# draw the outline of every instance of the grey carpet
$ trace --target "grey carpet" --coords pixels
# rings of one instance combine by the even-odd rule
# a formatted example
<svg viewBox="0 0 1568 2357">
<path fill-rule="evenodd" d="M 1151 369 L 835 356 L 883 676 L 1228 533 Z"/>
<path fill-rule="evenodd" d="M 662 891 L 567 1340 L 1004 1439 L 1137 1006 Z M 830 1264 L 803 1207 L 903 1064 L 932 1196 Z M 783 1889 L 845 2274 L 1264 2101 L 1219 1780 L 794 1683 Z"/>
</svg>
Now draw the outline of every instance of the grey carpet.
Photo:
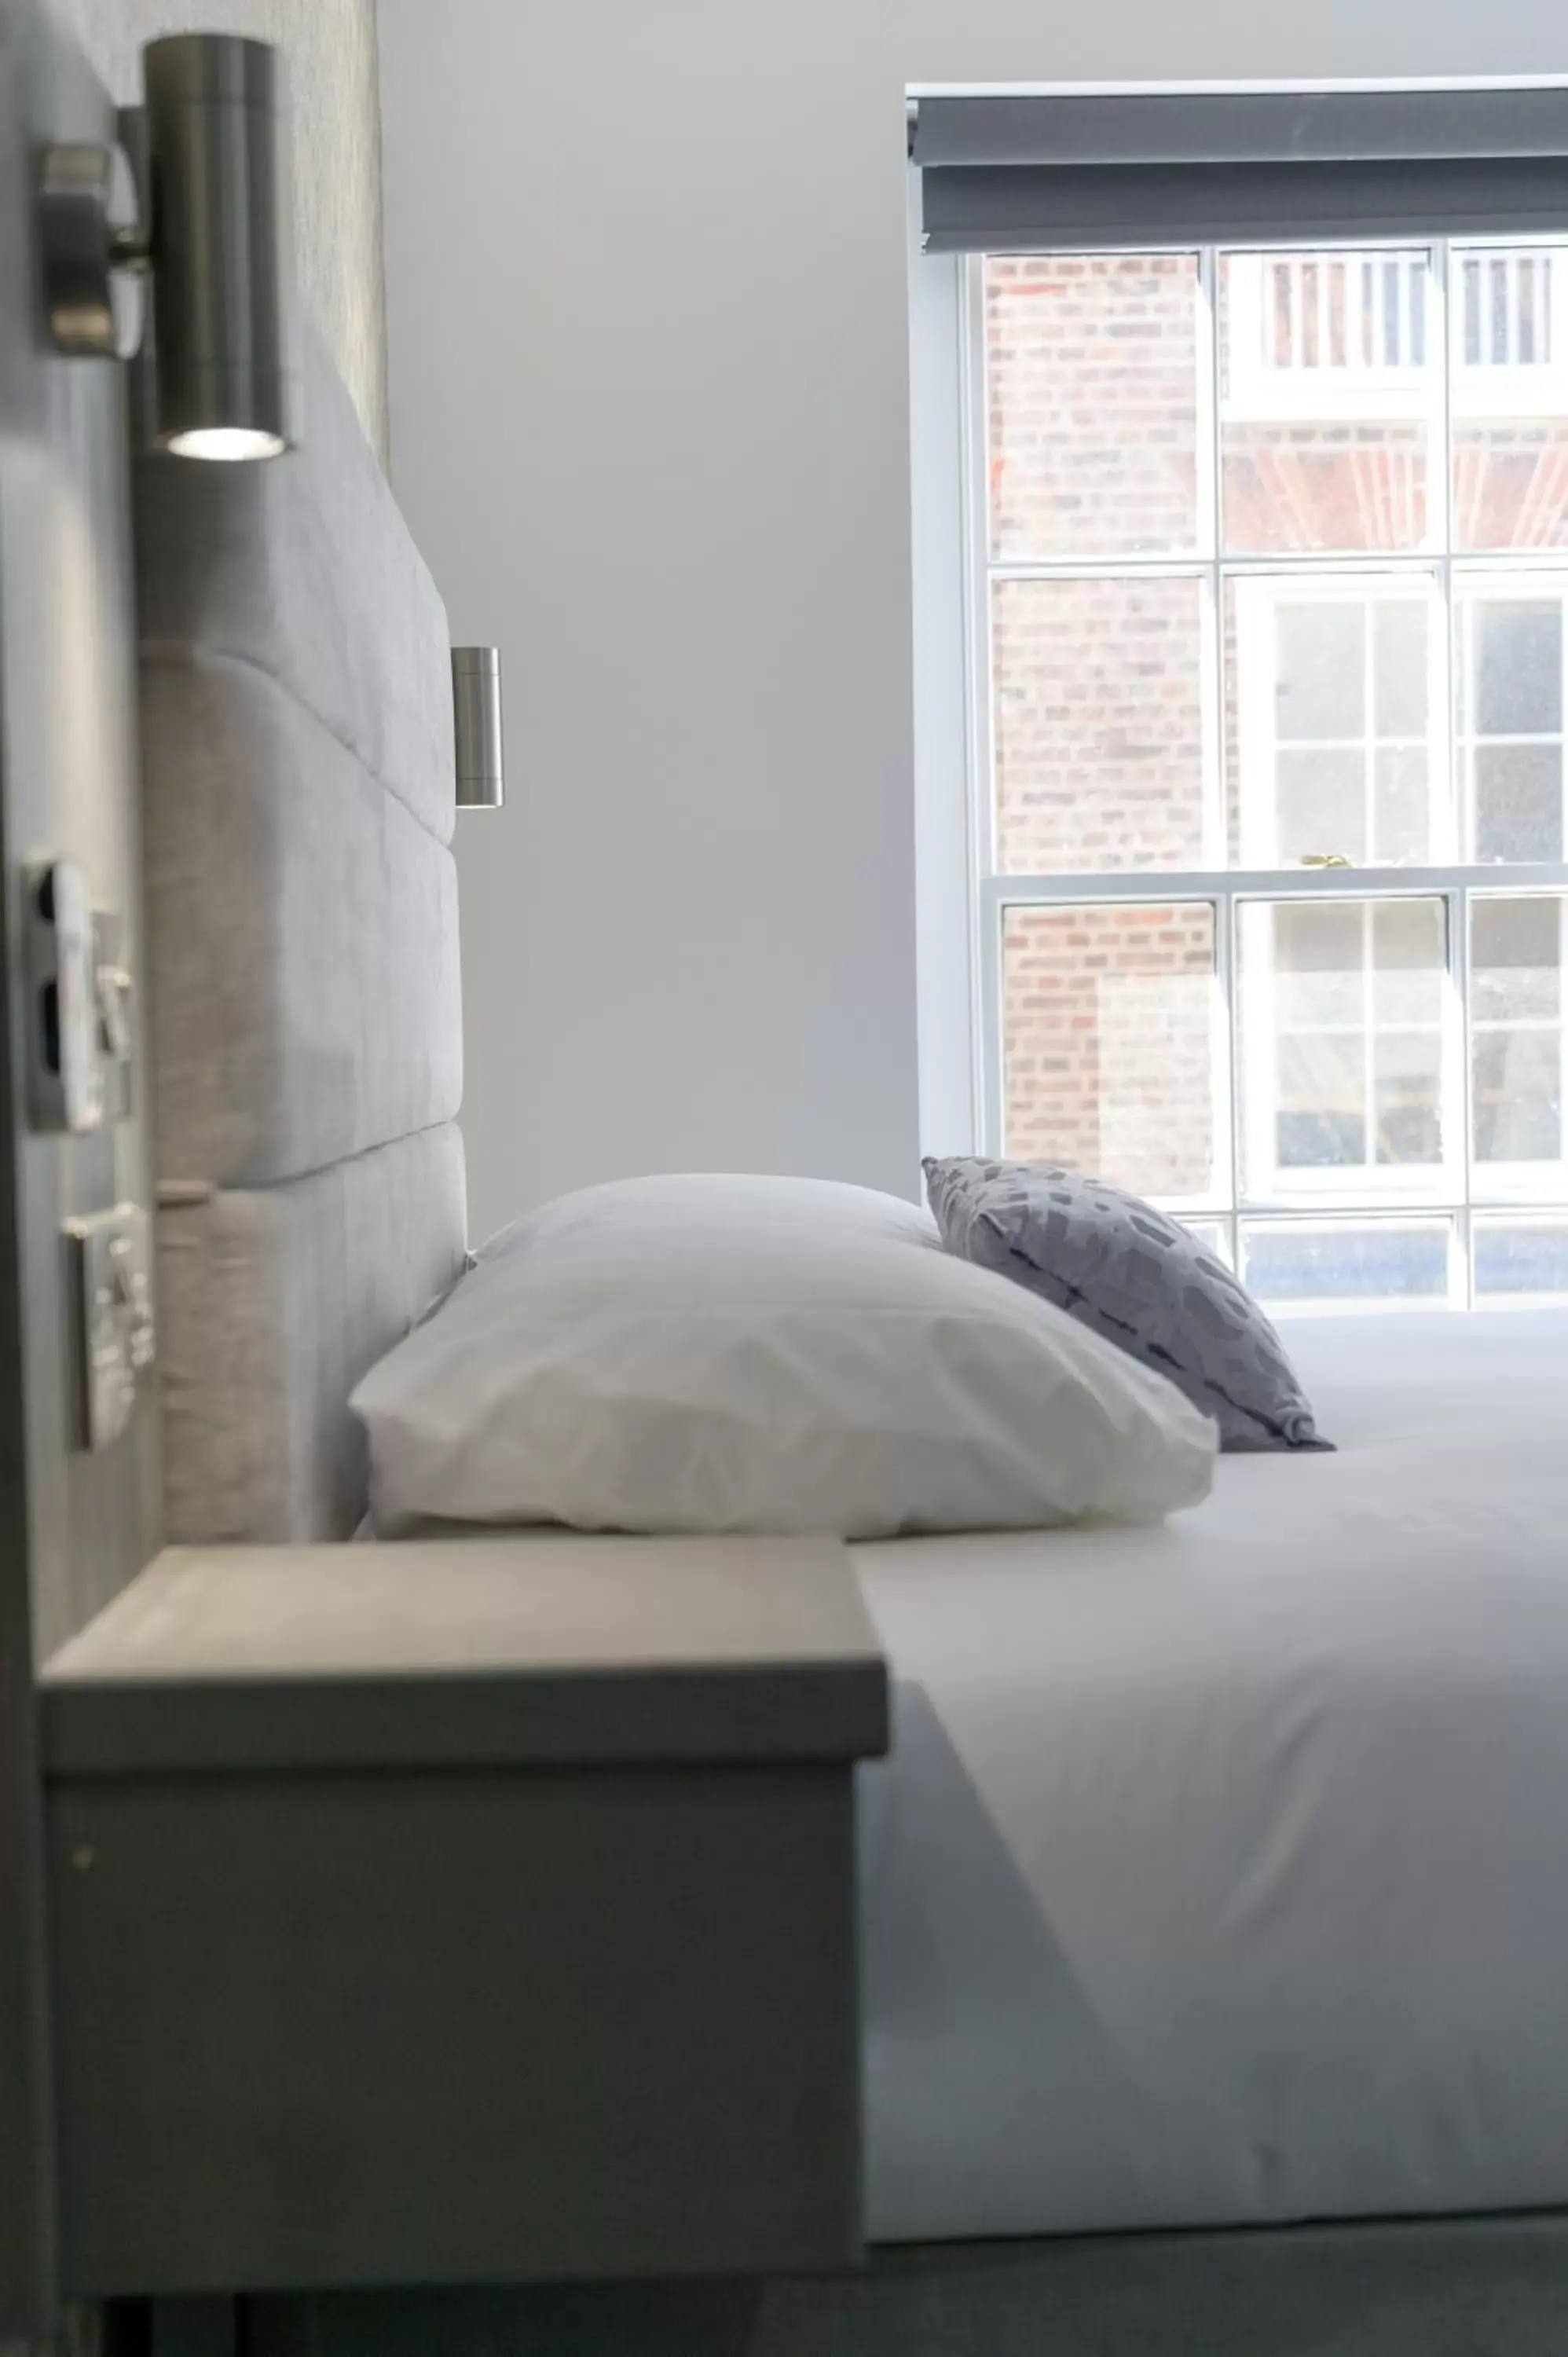
<svg viewBox="0 0 1568 2357">
<path fill-rule="evenodd" d="M 944 2246 L 879 2254 L 864 2276 L 817 2282 L 335 2295 L 253 2302 L 246 2344 L 250 2357 L 1564 2357 L 1568 2350 L 1568 2219 L 1558 2213 L 1532 2217 Z"/>
</svg>

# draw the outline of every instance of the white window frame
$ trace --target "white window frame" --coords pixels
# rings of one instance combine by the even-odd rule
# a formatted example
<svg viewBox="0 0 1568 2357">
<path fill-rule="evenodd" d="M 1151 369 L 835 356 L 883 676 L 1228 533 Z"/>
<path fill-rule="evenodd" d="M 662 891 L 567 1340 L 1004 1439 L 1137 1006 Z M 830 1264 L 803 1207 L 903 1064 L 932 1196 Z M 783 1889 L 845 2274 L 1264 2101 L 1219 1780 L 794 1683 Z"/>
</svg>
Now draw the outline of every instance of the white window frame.
<svg viewBox="0 0 1568 2357">
<path fill-rule="evenodd" d="M 1454 576 L 1508 577 L 1523 597 L 1564 568 L 1562 553 L 1517 550 L 1458 557 L 1448 552 L 1451 424 L 1444 371 L 1432 369 L 1438 391 L 1422 395 L 1430 427 L 1429 544 L 1393 556 L 1224 557 L 1217 544 L 1219 449 L 1228 404 L 1220 403 L 1214 249 L 1199 254 L 1199 295 L 1207 317 L 1198 340 L 1197 402 L 1212 430 L 1198 433 L 1198 546 L 1182 558 L 993 562 L 990 554 L 983 256 L 952 258 L 942 264 L 956 273 L 961 548 L 955 554 L 964 587 L 965 798 L 969 845 L 969 1016 L 974 1110 L 971 1148 L 993 1157 L 1004 1151 L 1003 940 L 1009 910 L 1032 907 L 1161 906 L 1207 901 L 1214 910 L 1216 1166 L 1209 1191 L 1161 1203 L 1195 1224 L 1218 1225 L 1232 1265 L 1240 1265 L 1243 1233 L 1253 1226 L 1448 1222 L 1450 1305 L 1474 1306 L 1471 1218 L 1476 1189 L 1471 1103 L 1469 902 L 1475 893 L 1568 892 L 1568 861 L 1479 868 L 1453 857 L 1421 867 L 1334 869 L 1223 866 L 1225 814 L 1218 623 L 1226 583 L 1278 578 L 1298 595 L 1307 582 L 1402 588 L 1425 572 L 1442 597 L 1441 709 L 1434 718 L 1431 758 L 1446 768 L 1452 802 L 1455 768 L 1450 740 L 1454 651 Z M 1098 574 L 1121 578 L 1194 578 L 1205 590 L 1205 845 L 1213 865 L 1192 872 L 1128 870 L 1058 875 L 1001 874 L 997 863 L 989 586 L 997 578 L 1081 578 Z M 1429 1188 L 1407 1167 L 1366 1174 L 1368 1184 L 1305 1193 L 1297 1184 L 1244 1196 L 1237 979 L 1240 909 L 1250 901 L 1323 895 L 1346 900 L 1435 895 L 1445 901 L 1449 961 L 1444 1012 L 1444 1160 Z M 1568 1223 L 1568 1178 L 1550 1195 L 1506 1195 L 1489 1183 L 1478 1208 L 1489 1225 L 1509 1224 L 1512 1206 L 1550 1226 L 1552 1211 Z M 1444 350 L 1450 248 L 1432 247 L 1427 335 Z M 955 1150 L 950 1113 L 939 1138 L 925 1125 L 927 1150 Z"/>
</svg>

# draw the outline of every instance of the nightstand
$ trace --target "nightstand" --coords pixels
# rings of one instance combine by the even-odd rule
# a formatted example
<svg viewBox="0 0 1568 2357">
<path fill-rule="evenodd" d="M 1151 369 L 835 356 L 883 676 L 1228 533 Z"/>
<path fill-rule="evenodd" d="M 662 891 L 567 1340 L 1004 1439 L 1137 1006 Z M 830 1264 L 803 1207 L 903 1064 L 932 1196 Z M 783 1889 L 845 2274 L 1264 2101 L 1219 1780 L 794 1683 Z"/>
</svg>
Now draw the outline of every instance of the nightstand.
<svg viewBox="0 0 1568 2357">
<path fill-rule="evenodd" d="M 886 1674 L 844 1549 L 830 1542 L 617 1539 L 521 1534 L 374 1546 L 168 1550 L 45 1669 L 40 1690 L 47 1759 L 64 2279 L 72 2295 L 754 2272 L 843 2265 L 860 2255 L 859 2063 L 854 1919 L 854 1763 L 886 1748 Z"/>
</svg>

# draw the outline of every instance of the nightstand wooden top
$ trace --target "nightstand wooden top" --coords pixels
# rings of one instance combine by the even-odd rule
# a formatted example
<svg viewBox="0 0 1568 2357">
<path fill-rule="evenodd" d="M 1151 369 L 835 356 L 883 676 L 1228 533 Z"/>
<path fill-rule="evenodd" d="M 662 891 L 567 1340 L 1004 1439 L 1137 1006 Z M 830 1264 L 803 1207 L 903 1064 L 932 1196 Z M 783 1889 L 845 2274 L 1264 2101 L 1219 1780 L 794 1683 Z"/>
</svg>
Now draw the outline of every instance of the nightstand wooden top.
<svg viewBox="0 0 1568 2357">
<path fill-rule="evenodd" d="M 886 1667 L 846 1551 L 834 1541 L 739 1537 L 639 1538 L 521 1531 L 416 1540 L 394 1545 L 168 1548 L 44 1668 L 41 1678 L 47 1760 L 55 1774 L 364 1764 L 481 1764 L 862 1756 L 886 1748 Z"/>
</svg>

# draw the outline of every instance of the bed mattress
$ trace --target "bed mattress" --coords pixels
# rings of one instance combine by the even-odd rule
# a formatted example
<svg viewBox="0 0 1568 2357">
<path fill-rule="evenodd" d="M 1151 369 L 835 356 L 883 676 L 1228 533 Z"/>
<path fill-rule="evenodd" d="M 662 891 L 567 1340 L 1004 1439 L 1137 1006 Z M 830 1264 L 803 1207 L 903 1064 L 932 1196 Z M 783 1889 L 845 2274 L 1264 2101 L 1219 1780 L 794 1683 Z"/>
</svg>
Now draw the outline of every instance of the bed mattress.
<svg viewBox="0 0 1568 2357">
<path fill-rule="evenodd" d="M 1161 1528 L 899 1541 L 854 1550 L 864 1588 L 893 1663 L 897 1737 L 891 1760 L 866 1773 L 863 1863 L 870 2233 L 897 2240 L 1506 2209 L 1568 2203 L 1568 1312 L 1303 1320 L 1286 1338 L 1336 1456 L 1222 1458 L 1212 1499 Z"/>
</svg>

